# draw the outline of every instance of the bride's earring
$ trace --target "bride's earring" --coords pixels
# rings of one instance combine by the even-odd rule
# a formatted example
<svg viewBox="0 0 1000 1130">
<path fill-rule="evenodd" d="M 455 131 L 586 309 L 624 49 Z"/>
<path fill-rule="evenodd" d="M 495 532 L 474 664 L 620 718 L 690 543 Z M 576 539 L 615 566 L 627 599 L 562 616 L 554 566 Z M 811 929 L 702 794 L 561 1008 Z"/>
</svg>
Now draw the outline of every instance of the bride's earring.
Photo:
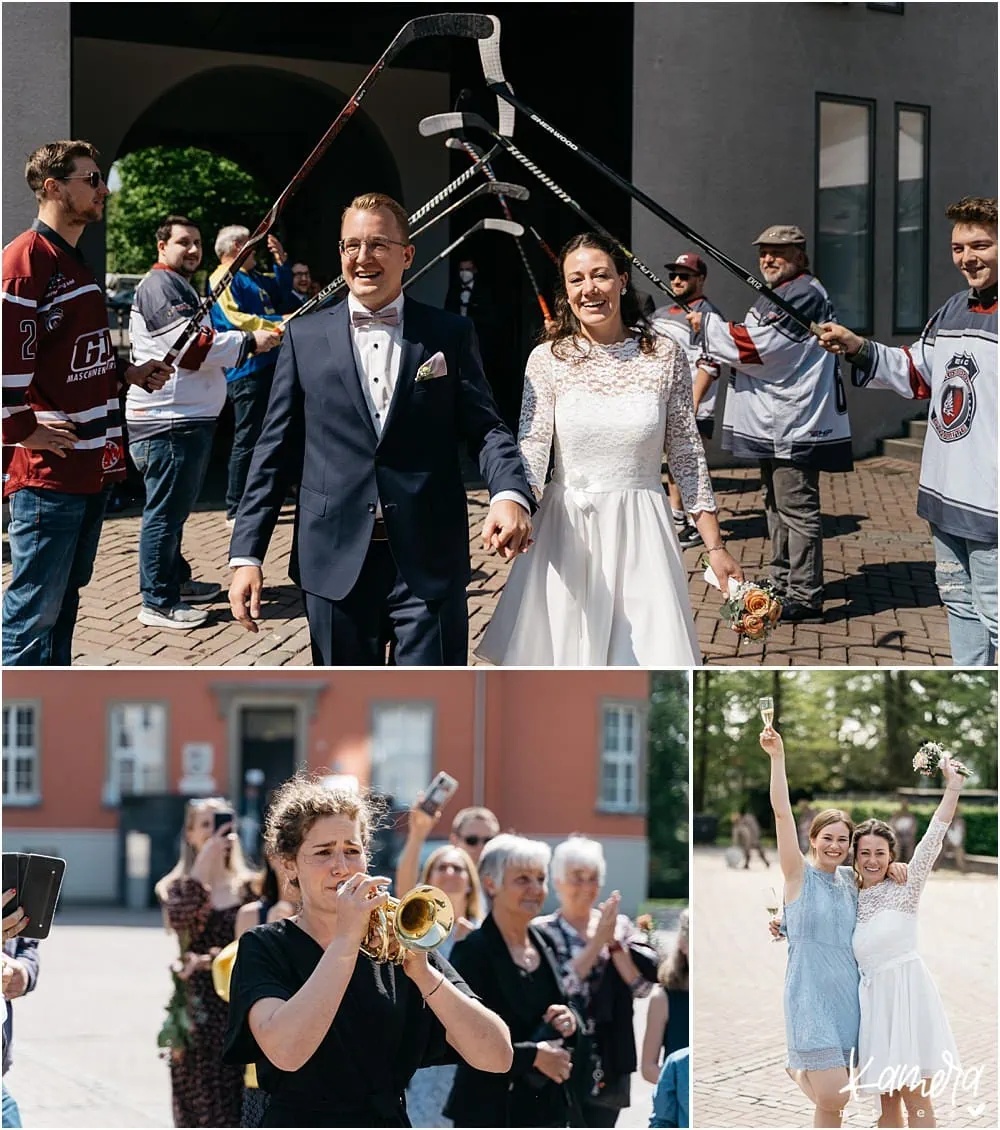
<svg viewBox="0 0 1000 1130">
<path fill-rule="evenodd" d="M 620 293 L 622 297 L 626 294 L 627 290 L 627 288 L 622 288 Z"/>
</svg>

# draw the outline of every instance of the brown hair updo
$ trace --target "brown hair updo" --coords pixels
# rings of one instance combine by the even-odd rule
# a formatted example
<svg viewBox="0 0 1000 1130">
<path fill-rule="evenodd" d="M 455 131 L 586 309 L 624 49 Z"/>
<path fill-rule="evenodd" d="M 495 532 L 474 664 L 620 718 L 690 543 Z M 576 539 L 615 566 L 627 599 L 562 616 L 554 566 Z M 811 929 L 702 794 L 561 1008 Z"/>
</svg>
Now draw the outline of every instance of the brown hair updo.
<svg viewBox="0 0 1000 1130">
<path fill-rule="evenodd" d="M 301 771 L 282 784 L 274 795 L 265 823 L 264 837 L 266 851 L 271 855 L 287 860 L 294 860 L 310 830 L 319 819 L 330 816 L 342 816 L 359 821 L 362 845 L 367 853 L 374 832 L 378 826 L 387 806 L 382 799 L 371 795 L 363 796 L 346 789 L 330 788 L 324 785 L 320 776 Z"/>
</svg>

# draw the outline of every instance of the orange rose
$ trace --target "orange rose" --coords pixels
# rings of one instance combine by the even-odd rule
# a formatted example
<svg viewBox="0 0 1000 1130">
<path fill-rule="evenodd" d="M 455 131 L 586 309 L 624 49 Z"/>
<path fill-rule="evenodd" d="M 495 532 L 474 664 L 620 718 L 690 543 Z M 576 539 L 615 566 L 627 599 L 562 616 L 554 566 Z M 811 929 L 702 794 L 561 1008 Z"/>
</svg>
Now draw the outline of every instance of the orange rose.
<svg viewBox="0 0 1000 1130">
<path fill-rule="evenodd" d="M 770 603 L 770 599 L 767 594 L 761 589 L 756 588 L 751 590 L 746 596 L 744 600 L 744 605 L 746 612 L 752 616 L 759 617 L 763 617 L 767 612 Z"/>
<path fill-rule="evenodd" d="M 775 598 L 772 602 L 768 617 L 771 624 L 776 624 L 780 618 L 782 611 L 782 605 L 780 601 Z"/>
<path fill-rule="evenodd" d="M 758 639 L 763 637 L 765 633 L 765 625 L 764 621 L 760 616 L 752 615 L 745 615 L 742 621 L 743 629 L 746 635 L 752 639 Z"/>
</svg>

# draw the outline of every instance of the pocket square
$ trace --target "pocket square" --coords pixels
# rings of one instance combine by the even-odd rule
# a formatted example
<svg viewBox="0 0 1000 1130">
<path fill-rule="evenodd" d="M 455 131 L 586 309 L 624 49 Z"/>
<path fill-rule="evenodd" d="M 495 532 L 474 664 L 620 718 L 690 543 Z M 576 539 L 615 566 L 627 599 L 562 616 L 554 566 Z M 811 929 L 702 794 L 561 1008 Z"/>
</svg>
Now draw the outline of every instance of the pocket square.
<svg viewBox="0 0 1000 1130">
<path fill-rule="evenodd" d="M 447 365 L 445 357 L 442 352 L 437 352 L 426 362 L 418 369 L 415 379 L 416 382 L 422 382 L 438 378 L 447 375 Z"/>
</svg>

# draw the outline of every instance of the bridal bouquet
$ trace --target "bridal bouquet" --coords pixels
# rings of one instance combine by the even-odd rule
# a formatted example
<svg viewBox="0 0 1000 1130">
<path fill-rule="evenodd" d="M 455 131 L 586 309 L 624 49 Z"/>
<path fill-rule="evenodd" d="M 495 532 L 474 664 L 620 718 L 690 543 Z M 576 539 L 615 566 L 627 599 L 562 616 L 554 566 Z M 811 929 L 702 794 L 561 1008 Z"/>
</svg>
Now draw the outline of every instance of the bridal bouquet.
<svg viewBox="0 0 1000 1130">
<path fill-rule="evenodd" d="M 752 642 L 765 641 L 778 623 L 783 606 L 768 582 L 747 581 L 739 582 L 730 577 L 728 598 L 722 606 L 720 614 L 723 621 L 739 635 Z M 721 587 L 705 557 L 702 563 L 706 565 L 705 580 L 717 588 Z"/>
<path fill-rule="evenodd" d="M 945 750 L 937 743 L 930 741 L 926 741 L 919 748 L 913 759 L 913 768 L 922 775 L 929 777 L 933 775 L 940 767 L 942 759 L 947 756 Z M 959 775 L 967 778 L 971 776 L 971 772 L 964 764 L 952 758 L 952 766 Z"/>
</svg>

